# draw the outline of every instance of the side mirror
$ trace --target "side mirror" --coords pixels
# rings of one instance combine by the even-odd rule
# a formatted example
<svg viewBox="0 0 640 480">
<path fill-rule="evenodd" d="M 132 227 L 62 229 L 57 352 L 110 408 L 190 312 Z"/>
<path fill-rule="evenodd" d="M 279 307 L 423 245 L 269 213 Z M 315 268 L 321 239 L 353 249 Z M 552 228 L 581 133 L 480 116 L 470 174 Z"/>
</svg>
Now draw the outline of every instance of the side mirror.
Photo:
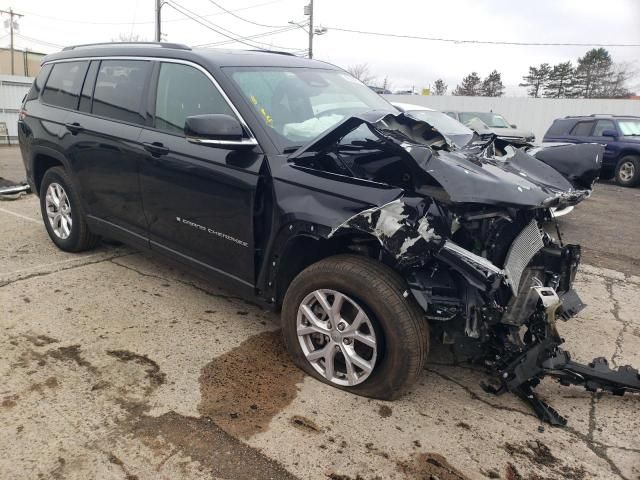
<svg viewBox="0 0 640 480">
<path fill-rule="evenodd" d="M 510 124 L 511 128 L 517 129 L 517 125 L 515 124 L 511 124 L 511 126 Z"/>
<path fill-rule="evenodd" d="M 229 115 L 221 114 L 206 114 L 200 115 L 190 116 L 186 118 L 184 129 L 185 135 L 188 141 L 195 143 L 208 144 L 226 146 L 254 146 L 258 144 L 254 138 L 244 138 L 241 124 L 236 118 Z"/>
<path fill-rule="evenodd" d="M 602 131 L 601 136 L 606 137 L 611 137 L 616 138 L 618 135 L 616 131 L 611 129 L 606 129 Z"/>
</svg>

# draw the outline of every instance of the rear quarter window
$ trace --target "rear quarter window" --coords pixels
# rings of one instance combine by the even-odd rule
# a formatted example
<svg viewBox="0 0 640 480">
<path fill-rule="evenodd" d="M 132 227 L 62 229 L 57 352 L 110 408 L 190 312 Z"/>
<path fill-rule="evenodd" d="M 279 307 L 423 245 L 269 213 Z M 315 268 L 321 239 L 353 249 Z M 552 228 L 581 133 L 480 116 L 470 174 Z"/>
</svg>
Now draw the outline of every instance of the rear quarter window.
<svg viewBox="0 0 640 480">
<path fill-rule="evenodd" d="M 42 67 L 35 80 L 25 99 L 27 101 L 34 100 L 38 98 L 47 78 L 47 77 L 51 70 L 51 64 L 48 64 Z"/>
<path fill-rule="evenodd" d="M 46 82 L 42 95 L 42 101 L 47 104 L 64 108 L 75 109 L 78 104 L 79 95 L 84 79 L 88 64 L 87 61 L 74 61 L 70 62 L 63 62 L 54 64 Z"/>
<path fill-rule="evenodd" d="M 141 112 L 141 108 L 150 69 L 150 62 L 141 60 L 103 60 L 100 64 L 94 91 L 92 113 L 120 121 L 131 123 L 144 124 L 144 118 Z"/>
</svg>

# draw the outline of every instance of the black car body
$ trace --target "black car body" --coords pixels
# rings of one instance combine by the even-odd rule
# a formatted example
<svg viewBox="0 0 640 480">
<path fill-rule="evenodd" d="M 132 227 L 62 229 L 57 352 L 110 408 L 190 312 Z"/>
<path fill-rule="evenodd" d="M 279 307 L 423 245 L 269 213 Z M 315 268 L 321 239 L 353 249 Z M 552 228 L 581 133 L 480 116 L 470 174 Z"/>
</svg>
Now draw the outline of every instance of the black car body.
<svg viewBox="0 0 640 480">
<path fill-rule="evenodd" d="M 40 195 L 44 222 L 55 244 L 72 252 L 93 245 L 98 236 L 113 237 L 140 248 L 151 249 L 209 274 L 229 288 L 275 309 L 282 307 L 284 340 L 298 366 L 322 381 L 365 395 L 391 399 L 406 389 L 421 371 L 428 350 L 429 332 L 475 358 L 482 357 L 508 390 L 523 389 L 546 371 L 541 366 L 522 372 L 518 358 L 538 350 L 558 352 L 555 313 L 569 319 L 583 306 L 571 287 L 581 255 L 579 246 L 562 244 L 542 227 L 553 218 L 549 208 L 573 205 L 585 199 L 598 175 L 602 148 L 596 145 L 561 146 L 536 152 L 538 159 L 498 138 L 479 139 L 459 149 L 429 124 L 403 114 L 339 68 L 320 62 L 274 53 L 200 50 L 173 45 L 108 46 L 72 48 L 45 58 L 43 68 L 23 106 L 19 128 L 21 150 L 31 187 Z M 575 159 L 591 158 L 586 168 Z"/>
<path fill-rule="evenodd" d="M 640 184 L 640 117 L 636 116 L 598 115 L 589 116 L 570 116 L 554 120 L 544 136 L 543 142 L 552 143 L 568 143 L 572 144 L 589 143 L 598 143 L 605 146 L 602 167 L 602 178 L 614 178 L 619 185 L 631 187 Z"/>
</svg>

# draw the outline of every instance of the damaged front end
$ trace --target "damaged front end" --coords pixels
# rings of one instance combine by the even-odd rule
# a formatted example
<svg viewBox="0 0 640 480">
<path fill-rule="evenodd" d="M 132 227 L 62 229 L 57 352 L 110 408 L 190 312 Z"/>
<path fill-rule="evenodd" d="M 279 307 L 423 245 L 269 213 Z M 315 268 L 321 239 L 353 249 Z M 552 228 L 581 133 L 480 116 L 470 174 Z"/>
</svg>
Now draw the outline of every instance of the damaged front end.
<svg viewBox="0 0 640 480">
<path fill-rule="evenodd" d="M 585 307 L 572 286 L 580 260 L 580 246 L 563 244 L 551 209 L 573 206 L 587 198 L 599 173 L 603 151 L 600 145 L 563 146 L 550 149 L 517 148 L 501 139 L 478 137 L 460 149 L 429 124 L 406 115 L 374 112 L 349 118 L 288 158 L 295 166 L 343 175 L 400 188 L 402 193 L 388 203 L 367 208 L 335 224 L 327 237 L 334 238 L 355 233 L 368 235 L 379 244 L 381 260 L 403 275 L 413 296 L 429 320 L 433 332 L 446 344 L 451 344 L 457 354 L 485 365 L 492 376 L 485 389 L 495 393 L 514 392 L 532 406 L 541 419 L 559 426 L 567 421 L 535 395 L 533 389 L 544 376 L 553 376 L 563 384 L 580 384 L 591 390 L 607 390 L 617 394 L 640 391 L 639 371 L 626 367 L 611 371 L 603 358 L 586 365 L 576 364 L 560 346 L 563 342 L 555 325 L 558 319 L 566 321 Z"/>
</svg>

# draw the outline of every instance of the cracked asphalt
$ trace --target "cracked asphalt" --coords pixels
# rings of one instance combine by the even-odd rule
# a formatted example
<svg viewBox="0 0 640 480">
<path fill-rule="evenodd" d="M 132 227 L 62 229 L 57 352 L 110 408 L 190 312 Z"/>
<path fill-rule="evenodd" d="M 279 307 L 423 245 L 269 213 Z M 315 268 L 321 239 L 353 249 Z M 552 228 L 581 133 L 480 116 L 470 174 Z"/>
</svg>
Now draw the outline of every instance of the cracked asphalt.
<svg viewBox="0 0 640 480">
<path fill-rule="evenodd" d="M 544 380 L 537 391 L 569 420 L 568 428 L 544 427 L 516 397 L 486 395 L 479 385 L 484 373 L 466 365 L 455 365 L 447 349 L 434 344 L 423 376 L 409 395 L 390 403 L 357 397 L 316 382 L 291 365 L 279 342 L 278 317 L 227 293 L 222 286 L 209 283 L 160 259 L 122 247 L 104 245 L 94 251 L 72 256 L 57 250 L 47 237 L 39 215 L 37 198 L 32 195 L 10 202 L 0 202 L 3 235 L 0 239 L 0 378 L 0 478 L 217 479 L 488 479 L 640 479 L 640 396 L 611 397 Z M 640 271 L 629 264 L 625 269 L 603 268 L 599 259 L 587 252 L 604 248 L 594 240 L 608 232 L 595 231 L 586 241 L 587 255 L 576 286 L 588 306 L 578 317 L 559 326 L 575 359 L 586 362 L 601 354 L 614 365 L 640 365 Z M 598 189 L 591 200 L 574 212 L 587 219 L 589 203 L 598 199 Z M 608 218 L 608 222 L 627 228 L 624 218 Z M 637 189 L 615 193 L 633 197 Z M 573 218 L 563 219 L 571 231 Z"/>
</svg>

